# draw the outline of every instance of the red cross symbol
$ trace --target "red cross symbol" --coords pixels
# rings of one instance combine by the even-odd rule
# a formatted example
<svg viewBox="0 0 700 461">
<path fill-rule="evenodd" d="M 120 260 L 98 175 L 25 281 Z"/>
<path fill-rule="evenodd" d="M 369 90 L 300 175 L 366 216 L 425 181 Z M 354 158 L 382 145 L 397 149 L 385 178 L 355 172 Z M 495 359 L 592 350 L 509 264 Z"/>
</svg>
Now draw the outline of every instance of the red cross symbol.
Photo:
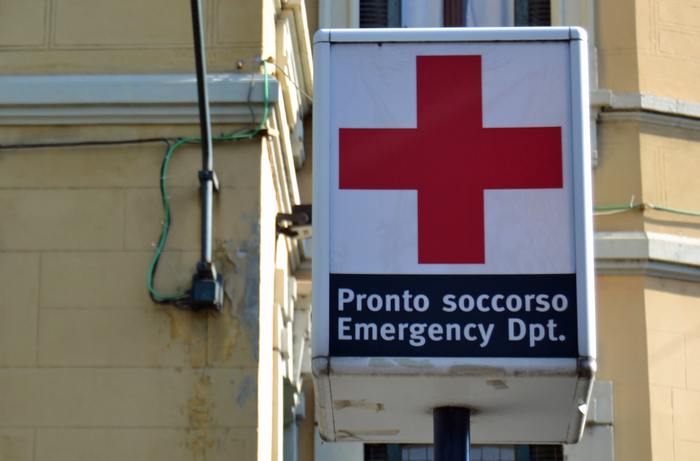
<svg viewBox="0 0 700 461">
<path fill-rule="evenodd" d="M 339 138 L 340 189 L 416 190 L 418 203 L 418 263 L 423 264 L 485 264 L 484 207 L 484 190 L 563 188 L 561 127 L 483 128 L 482 105 L 481 56 L 417 56 L 417 129 L 340 129 Z"/>
</svg>

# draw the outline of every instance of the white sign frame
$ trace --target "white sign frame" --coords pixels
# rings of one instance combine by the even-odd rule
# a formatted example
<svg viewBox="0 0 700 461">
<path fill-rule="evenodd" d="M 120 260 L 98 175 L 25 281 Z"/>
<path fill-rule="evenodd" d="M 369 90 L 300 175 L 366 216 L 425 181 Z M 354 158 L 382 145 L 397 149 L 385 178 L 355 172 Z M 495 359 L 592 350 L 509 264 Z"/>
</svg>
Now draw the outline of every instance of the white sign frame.
<svg viewBox="0 0 700 461">
<path fill-rule="evenodd" d="M 334 385 L 333 377 L 347 377 L 349 382 L 381 383 L 381 377 L 430 376 L 444 378 L 452 376 L 455 365 L 466 372 L 460 377 L 484 375 L 485 370 L 497 368 L 505 371 L 499 377 L 551 376 L 552 380 L 575 376 L 575 392 L 566 411 L 568 427 L 565 436 L 534 433 L 528 438 L 513 439 L 511 435 L 482 437 L 475 420 L 474 442 L 509 442 L 574 443 L 581 435 L 585 418 L 585 410 L 593 380 L 596 356 L 592 222 L 591 166 L 590 160 L 588 64 L 586 34 L 581 28 L 552 27 L 546 28 L 421 29 L 321 30 L 314 36 L 315 77 L 314 106 L 314 170 L 313 347 L 312 352 L 321 434 L 327 440 L 356 440 L 358 436 L 342 437 L 348 431 L 338 426 L 340 412 L 334 404 L 341 392 L 331 392 Z M 578 338 L 578 359 L 552 358 L 463 358 L 419 357 L 424 366 L 411 368 L 393 367 L 378 369 L 369 357 L 330 357 L 329 309 L 331 262 L 331 163 L 329 154 L 331 143 L 331 47 L 336 45 L 368 43 L 406 43 L 427 44 L 521 42 L 568 42 L 571 88 L 571 129 L 573 180 L 573 216 Z M 361 439 L 375 442 L 419 441 L 413 435 L 387 436 L 379 429 Z M 381 357 L 390 362 L 398 363 L 406 357 Z M 458 398 L 453 402 L 443 402 L 450 405 L 467 405 Z M 370 376 L 377 379 L 361 381 L 356 379 Z M 514 404 L 514 411 L 529 411 Z"/>
</svg>

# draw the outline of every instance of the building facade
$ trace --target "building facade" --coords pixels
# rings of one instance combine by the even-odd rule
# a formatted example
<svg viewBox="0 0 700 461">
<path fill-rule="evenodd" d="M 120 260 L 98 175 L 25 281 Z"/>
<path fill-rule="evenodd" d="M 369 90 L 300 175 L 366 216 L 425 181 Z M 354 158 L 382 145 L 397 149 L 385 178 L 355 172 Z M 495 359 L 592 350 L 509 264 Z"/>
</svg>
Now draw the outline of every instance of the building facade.
<svg viewBox="0 0 700 461">
<path fill-rule="evenodd" d="M 700 7 L 697 1 L 632 0 L 626 1 L 551 0 L 547 2 L 511 0 L 490 2 L 467 1 L 464 21 L 470 26 L 557 25 L 583 26 L 589 33 L 592 133 L 596 243 L 597 303 L 599 356 L 597 378 L 583 440 L 577 445 L 563 447 L 563 457 L 574 460 L 642 459 L 687 460 L 700 458 L 700 389 L 698 380 L 700 308 L 697 249 L 700 212 L 695 199 L 699 191 L 695 178 L 700 100 L 692 81 L 698 74 L 699 40 L 696 20 Z M 455 2 L 418 2 L 404 0 L 398 9 L 387 2 L 387 22 L 400 22 L 403 27 L 439 26 L 453 22 Z M 376 2 L 321 2 L 322 27 L 376 26 Z M 515 455 L 491 450 L 488 459 L 531 459 L 552 459 L 558 455 L 521 453 L 516 446 Z M 476 458 L 488 455 L 475 451 Z"/>
<path fill-rule="evenodd" d="M 470 0 L 462 11 L 441 0 L 261 0 L 202 0 L 214 136 L 256 134 L 214 143 L 214 168 L 221 185 L 213 200 L 214 262 L 226 285 L 223 313 L 153 303 L 146 280 L 166 221 L 160 180 L 164 175 L 172 220 L 152 287 L 167 298 L 190 289 L 200 250 L 199 143 L 185 143 L 172 152 L 165 175 L 161 172 L 166 152 L 178 139 L 199 136 L 190 11 L 187 0 L 27 0 L 0 3 L 0 457 L 3 461 L 122 460 L 295 460 L 430 459 L 430 448 L 402 446 L 363 447 L 362 441 L 326 444 L 314 432 L 314 399 L 308 352 L 311 308 L 310 241 L 290 236 L 299 223 L 294 206 L 311 203 L 311 114 L 313 94 L 312 34 L 320 27 L 443 26 L 447 17 L 470 26 L 577 25 L 589 32 L 595 204 L 598 338 L 599 350 L 597 379 L 583 442 L 556 450 L 528 447 L 475 447 L 474 459 L 669 460 L 700 460 L 700 214 L 698 173 L 700 169 L 700 2 L 696 0 Z"/>
<path fill-rule="evenodd" d="M 303 399 L 304 352 L 309 338 L 310 296 L 310 255 L 304 243 L 281 234 L 290 221 L 276 221 L 278 213 L 291 214 L 295 205 L 310 202 L 306 136 L 313 92 L 313 71 L 307 10 L 303 1 L 253 1 L 205 0 L 202 4 L 214 136 L 236 135 L 241 139 L 214 142 L 213 164 L 220 186 L 213 199 L 213 262 L 225 281 L 224 312 L 190 310 L 185 303 L 158 305 L 149 296 L 147 276 L 166 221 L 160 179 L 164 175 L 171 219 L 167 241 L 152 282 L 159 302 L 190 289 L 200 250 L 200 192 L 201 146 L 196 140 L 176 147 L 163 170 L 166 151 L 180 138 L 199 137 L 190 1 L 5 1 L 0 7 L 0 119 L 0 155 L 3 164 L 0 190 L 2 298 L 0 314 L 0 454 L 2 461 L 55 460 L 136 460 L 295 459 L 313 459 L 293 440 L 313 440 L 313 396 Z"/>
</svg>

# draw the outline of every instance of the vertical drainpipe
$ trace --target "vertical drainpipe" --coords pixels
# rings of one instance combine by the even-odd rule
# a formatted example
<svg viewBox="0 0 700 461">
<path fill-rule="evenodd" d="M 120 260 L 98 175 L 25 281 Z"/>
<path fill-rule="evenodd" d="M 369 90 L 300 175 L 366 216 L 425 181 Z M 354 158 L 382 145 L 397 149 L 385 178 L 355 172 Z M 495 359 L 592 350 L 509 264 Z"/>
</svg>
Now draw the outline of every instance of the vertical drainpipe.
<svg viewBox="0 0 700 461">
<path fill-rule="evenodd" d="M 191 0 L 198 98 L 202 152 L 202 169 L 199 173 L 201 192 L 201 258 L 197 265 L 197 272 L 193 278 L 192 299 L 194 309 L 213 309 L 221 312 L 223 301 L 223 277 L 217 273 L 212 260 L 212 204 L 214 187 L 218 190 L 218 183 L 213 168 L 213 156 L 210 123 L 209 103 L 206 82 L 206 65 L 200 0 Z"/>
</svg>

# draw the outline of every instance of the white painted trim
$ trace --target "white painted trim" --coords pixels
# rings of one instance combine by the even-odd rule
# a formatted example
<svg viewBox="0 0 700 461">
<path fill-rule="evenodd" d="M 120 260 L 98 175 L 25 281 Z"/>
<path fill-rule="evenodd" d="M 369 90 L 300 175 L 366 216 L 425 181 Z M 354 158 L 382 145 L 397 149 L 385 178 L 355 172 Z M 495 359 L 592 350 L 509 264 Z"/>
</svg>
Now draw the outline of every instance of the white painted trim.
<svg viewBox="0 0 700 461">
<path fill-rule="evenodd" d="M 631 275 L 656 277 L 687 281 L 700 283 L 700 268 L 690 266 L 646 260 L 606 260 L 596 264 L 597 268 L 596 272 L 598 276 L 608 276 Z"/>
<path fill-rule="evenodd" d="M 672 114 L 666 114 L 650 112 L 640 110 L 638 111 L 604 111 L 599 113 L 598 120 L 605 122 L 638 122 L 692 130 L 700 130 L 700 119 L 696 119 L 690 117 Z"/>
<path fill-rule="evenodd" d="M 597 137 L 597 127 L 595 122 L 635 122 L 691 130 L 700 130 L 700 103 L 677 100 L 644 94 L 613 94 L 611 90 L 594 90 L 590 93 L 592 121 L 591 135 L 592 139 L 592 155 L 594 167 L 598 164 Z"/>
<path fill-rule="evenodd" d="M 614 94 L 612 100 L 611 110 L 639 110 L 657 112 L 666 114 L 683 116 L 687 117 L 700 118 L 700 103 L 667 98 L 646 94 Z"/>
<path fill-rule="evenodd" d="M 70 75 L 66 76 L 22 76 L 0 77 L 0 125 L 93 124 L 198 124 L 198 112 L 195 75 Z M 262 114 L 264 97 L 262 74 L 212 74 L 207 79 L 213 123 L 245 123 L 251 120 L 250 110 L 247 102 L 252 78 L 256 79 L 250 99 L 255 113 Z M 278 101 L 279 83 L 273 76 L 269 79 L 269 100 L 272 105 Z"/>
<path fill-rule="evenodd" d="M 414 28 L 393 29 L 389 28 L 383 29 L 333 29 L 315 33 L 314 42 L 318 43 L 325 38 L 332 43 L 350 42 L 354 43 L 369 42 L 424 42 L 481 41 L 526 41 L 549 40 L 578 40 L 581 35 L 581 29 L 568 27 L 530 27 L 526 28 L 432 28 L 428 29 Z M 578 36 L 573 38 L 572 34 Z"/>
<path fill-rule="evenodd" d="M 186 103 L 197 102 L 196 79 L 195 75 L 68 75 L 64 76 L 12 76 L 0 77 L 0 105 L 65 104 L 87 104 Z M 246 103 L 252 78 L 251 74 L 210 74 L 206 80 L 211 101 L 219 103 Z M 257 73 L 254 77 L 256 82 L 252 97 L 255 102 L 263 102 L 263 76 Z M 270 77 L 271 90 L 270 95 L 275 101 L 277 96 L 276 81 L 274 77 Z"/>
<path fill-rule="evenodd" d="M 591 163 L 590 109 L 588 71 L 588 48 L 585 31 L 579 28 L 571 28 L 573 39 L 569 42 L 571 66 L 572 130 L 574 173 L 574 209 L 576 253 L 576 273 L 577 287 L 579 356 L 596 358 L 596 324 L 594 267 L 593 222 L 592 211 L 593 207 L 592 190 Z"/>
<path fill-rule="evenodd" d="M 604 90 L 592 90 L 590 93 L 590 103 L 592 107 L 608 107 L 612 105 L 613 95 L 612 91 L 603 89 Z"/>
<path fill-rule="evenodd" d="M 673 235 L 649 232 L 595 232 L 595 239 L 596 259 L 648 259 L 679 264 L 691 265 L 700 267 L 700 239 Z"/>
<path fill-rule="evenodd" d="M 596 232 L 595 237 L 596 275 L 643 275 L 700 282 L 700 239 L 673 235 L 649 232 Z"/>
<path fill-rule="evenodd" d="M 309 29 L 307 19 L 307 12 L 304 1 L 300 0 L 285 0 L 283 6 L 285 9 L 290 8 L 294 14 L 296 32 L 295 37 L 297 41 L 299 49 L 299 56 L 295 56 L 301 63 L 305 90 L 309 95 L 313 95 L 313 69 L 312 44 L 309 38 Z"/>
<path fill-rule="evenodd" d="M 587 414 L 586 423 L 592 425 L 612 425 L 614 417 L 613 406 L 613 381 L 596 381 L 594 384 Z"/>
<path fill-rule="evenodd" d="M 0 125 L 94 125 L 127 124 L 131 125 L 152 124 L 198 124 L 199 117 L 196 103 L 173 105 L 151 104 L 109 105 L 79 106 L 75 105 L 20 107 L 0 107 Z M 231 105 L 219 106 L 211 104 L 211 124 L 233 124 L 248 123 L 252 120 L 250 112 L 247 106 L 239 105 Z M 261 103 L 253 106 L 258 122 L 263 112 Z"/>
<path fill-rule="evenodd" d="M 314 312 L 312 319 L 314 335 L 312 345 L 313 357 L 327 357 L 329 353 L 329 335 L 320 332 L 329 332 L 329 307 L 326 300 L 330 299 L 329 275 L 330 271 L 330 174 L 330 159 L 328 154 L 330 150 L 330 54 L 331 46 L 329 42 L 317 41 L 314 45 L 315 69 L 315 99 L 313 125 L 314 162 L 313 167 L 313 215 L 312 220 L 314 229 L 312 274 L 313 286 Z M 322 432 L 333 435 L 326 429 Z M 315 37 L 320 37 L 318 32 Z"/>
<path fill-rule="evenodd" d="M 640 122 L 668 126 L 685 129 L 700 130 L 700 103 L 667 98 L 646 94 L 614 94 L 609 90 L 597 90 L 591 92 L 591 106 L 599 110 L 598 120 L 605 122 Z"/>
</svg>

